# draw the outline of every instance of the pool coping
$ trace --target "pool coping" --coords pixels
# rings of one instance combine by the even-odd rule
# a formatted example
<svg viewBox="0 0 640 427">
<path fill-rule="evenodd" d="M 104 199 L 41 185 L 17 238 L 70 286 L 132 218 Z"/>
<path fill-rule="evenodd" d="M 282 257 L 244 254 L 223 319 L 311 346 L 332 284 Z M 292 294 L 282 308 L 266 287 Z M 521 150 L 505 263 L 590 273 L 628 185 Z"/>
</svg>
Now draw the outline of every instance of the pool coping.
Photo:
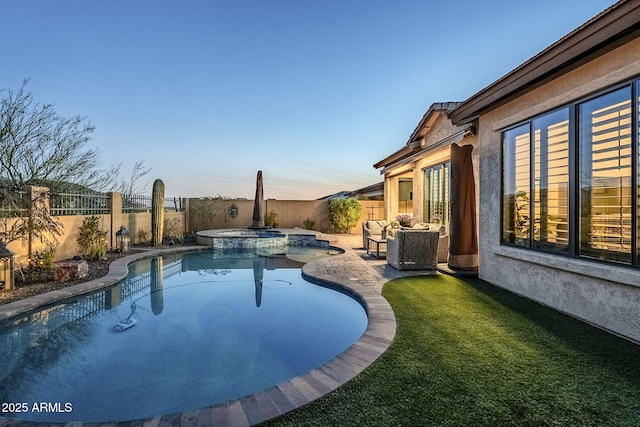
<svg viewBox="0 0 640 427">
<path fill-rule="evenodd" d="M 167 423 L 171 425 L 217 425 L 250 426 L 279 416 L 315 400 L 339 387 L 358 375 L 386 351 L 395 337 L 396 323 L 394 312 L 388 302 L 376 291 L 357 282 L 321 273 L 320 265 L 333 257 L 325 257 L 306 263 L 302 268 L 302 277 L 315 284 L 344 292 L 362 304 L 368 314 L 368 325 L 362 336 L 346 350 L 326 363 L 301 375 L 257 393 L 221 404 L 209 406 L 193 411 L 134 420 L 109 423 L 70 423 L 75 426 L 138 426 L 143 425 L 155 426 Z M 110 286 L 126 277 L 129 263 L 149 257 L 171 253 L 211 249 L 205 246 L 190 246 L 177 248 L 148 250 L 117 259 L 110 264 L 109 273 L 101 278 L 0 306 L 0 321 L 72 297 L 92 292 Z M 0 426 L 42 425 L 41 421 L 29 423 L 23 421 L 0 416 Z"/>
</svg>

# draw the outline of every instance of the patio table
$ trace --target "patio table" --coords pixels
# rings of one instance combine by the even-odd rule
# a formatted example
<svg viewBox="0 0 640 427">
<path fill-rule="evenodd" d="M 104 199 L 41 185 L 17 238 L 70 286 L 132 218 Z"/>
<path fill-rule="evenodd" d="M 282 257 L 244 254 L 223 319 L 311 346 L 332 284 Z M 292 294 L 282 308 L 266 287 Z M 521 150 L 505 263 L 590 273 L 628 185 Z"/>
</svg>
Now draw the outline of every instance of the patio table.
<svg viewBox="0 0 640 427">
<path fill-rule="evenodd" d="M 368 246 L 367 250 L 367 254 L 370 254 L 370 250 L 372 247 L 371 243 L 375 243 L 376 253 L 376 258 L 381 258 L 380 253 L 380 244 L 387 244 L 387 241 L 385 237 L 385 239 L 369 236 L 367 238 L 370 243 Z M 386 254 L 383 256 L 386 257 Z"/>
</svg>

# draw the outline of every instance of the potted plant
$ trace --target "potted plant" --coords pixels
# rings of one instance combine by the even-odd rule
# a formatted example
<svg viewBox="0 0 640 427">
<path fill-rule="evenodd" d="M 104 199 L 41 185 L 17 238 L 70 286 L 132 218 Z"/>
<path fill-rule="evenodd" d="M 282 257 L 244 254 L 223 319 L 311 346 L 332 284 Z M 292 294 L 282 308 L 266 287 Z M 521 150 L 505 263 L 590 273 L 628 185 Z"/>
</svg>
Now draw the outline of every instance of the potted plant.
<svg viewBox="0 0 640 427">
<path fill-rule="evenodd" d="M 412 218 L 410 215 L 406 214 L 400 214 L 398 215 L 397 215 L 396 219 L 402 227 L 410 227 L 411 225 Z"/>
</svg>

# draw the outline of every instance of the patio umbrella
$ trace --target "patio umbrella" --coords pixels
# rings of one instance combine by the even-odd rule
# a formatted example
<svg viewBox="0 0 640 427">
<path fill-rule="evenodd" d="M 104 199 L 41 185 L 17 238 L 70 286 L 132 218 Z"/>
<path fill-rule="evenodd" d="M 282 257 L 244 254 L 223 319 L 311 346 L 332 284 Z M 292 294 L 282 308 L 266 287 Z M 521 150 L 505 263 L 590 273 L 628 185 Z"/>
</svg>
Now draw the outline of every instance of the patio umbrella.
<svg viewBox="0 0 640 427">
<path fill-rule="evenodd" d="M 265 228 L 263 212 L 262 211 L 262 206 L 264 201 L 262 171 L 258 171 L 256 182 L 256 191 L 254 201 L 253 218 L 253 222 L 251 228 Z"/>
<path fill-rule="evenodd" d="M 154 315 L 158 315 L 162 313 L 164 307 L 163 290 L 163 258 L 160 256 L 152 258 L 151 262 L 150 277 L 150 294 L 152 311 Z"/>
<path fill-rule="evenodd" d="M 451 202 L 450 235 L 450 249 L 448 264 L 453 269 L 473 270 L 478 268 L 478 254 L 476 208 L 475 187 L 472 158 L 471 154 L 473 149 L 471 145 L 460 146 L 454 143 L 451 147 Z"/>
<path fill-rule="evenodd" d="M 258 259 L 254 259 L 253 262 L 254 284 L 255 288 L 255 296 L 256 308 L 261 306 L 263 283 L 263 278 L 265 265 L 264 258 L 259 256 Z"/>
</svg>

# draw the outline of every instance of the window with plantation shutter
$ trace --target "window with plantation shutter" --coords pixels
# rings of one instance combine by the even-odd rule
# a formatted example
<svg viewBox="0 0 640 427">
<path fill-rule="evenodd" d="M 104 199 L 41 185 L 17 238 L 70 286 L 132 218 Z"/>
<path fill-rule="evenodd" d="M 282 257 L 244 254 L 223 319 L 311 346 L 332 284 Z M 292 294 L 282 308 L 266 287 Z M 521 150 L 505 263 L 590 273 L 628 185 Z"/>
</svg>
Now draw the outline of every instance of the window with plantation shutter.
<svg viewBox="0 0 640 427">
<path fill-rule="evenodd" d="M 501 243 L 583 258 L 593 258 L 640 267 L 640 79 L 598 95 L 544 114 L 502 132 L 502 224 Z"/>
</svg>

